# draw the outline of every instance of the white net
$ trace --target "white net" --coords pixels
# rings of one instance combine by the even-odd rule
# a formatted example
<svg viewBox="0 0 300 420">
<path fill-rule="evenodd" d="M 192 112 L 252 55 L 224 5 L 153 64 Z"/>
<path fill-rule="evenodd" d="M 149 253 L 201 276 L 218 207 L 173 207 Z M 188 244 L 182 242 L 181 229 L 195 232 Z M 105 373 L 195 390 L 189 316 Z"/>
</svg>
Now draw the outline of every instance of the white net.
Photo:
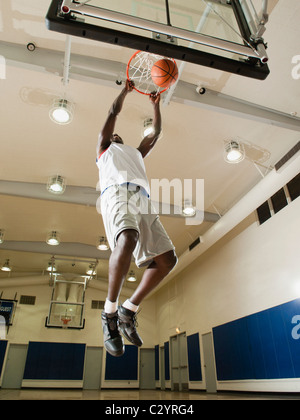
<svg viewBox="0 0 300 420">
<path fill-rule="evenodd" d="M 154 64 L 158 61 L 166 57 L 161 56 L 142 51 L 137 51 L 139 52 L 135 53 L 129 62 L 127 68 L 127 78 L 135 83 L 135 90 L 141 93 L 148 95 L 152 93 L 161 93 L 167 90 L 167 88 L 162 88 L 156 85 L 153 81 L 151 75 L 151 71 Z"/>
</svg>

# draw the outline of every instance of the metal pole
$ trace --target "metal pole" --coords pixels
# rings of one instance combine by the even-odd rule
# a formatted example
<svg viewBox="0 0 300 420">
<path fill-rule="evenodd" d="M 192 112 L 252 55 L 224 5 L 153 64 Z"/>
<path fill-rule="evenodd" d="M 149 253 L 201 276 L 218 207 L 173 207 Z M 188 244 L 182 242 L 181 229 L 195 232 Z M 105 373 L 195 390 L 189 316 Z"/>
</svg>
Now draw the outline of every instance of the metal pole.
<svg viewBox="0 0 300 420">
<path fill-rule="evenodd" d="M 207 36 L 208 35 L 197 34 L 191 31 L 169 26 L 156 22 L 144 19 L 97 7 L 93 7 L 86 5 L 76 8 L 71 7 L 71 12 L 78 13 L 84 15 L 125 25 L 162 34 L 176 38 L 183 39 L 192 42 L 198 43 L 206 46 L 231 52 L 241 55 L 249 57 L 261 58 L 258 52 L 253 48 L 237 44 L 224 40 Z"/>
<path fill-rule="evenodd" d="M 63 86 L 67 86 L 69 82 L 70 61 L 71 51 L 71 36 L 68 35 L 66 38 L 66 43 L 64 61 L 64 67 L 63 78 L 62 83 L 63 81 Z"/>
</svg>

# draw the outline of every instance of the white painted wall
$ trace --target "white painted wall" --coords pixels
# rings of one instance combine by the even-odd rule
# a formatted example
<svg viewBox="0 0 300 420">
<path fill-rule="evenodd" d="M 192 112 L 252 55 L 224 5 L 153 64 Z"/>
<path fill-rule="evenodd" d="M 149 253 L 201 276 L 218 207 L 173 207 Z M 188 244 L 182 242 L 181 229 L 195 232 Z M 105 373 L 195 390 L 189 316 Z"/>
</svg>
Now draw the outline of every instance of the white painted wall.
<svg viewBox="0 0 300 420">
<path fill-rule="evenodd" d="M 144 340 L 144 347 L 153 347 L 157 344 L 161 345 L 176 333 L 176 326 L 189 335 L 199 332 L 200 336 L 212 330 L 213 327 L 295 299 L 300 297 L 299 233 L 300 229 L 300 199 L 297 199 L 260 227 L 253 214 L 190 265 L 176 276 L 149 299 L 142 304 L 142 310 L 139 316 L 139 331 Z M 100 316 L 101 310 L 91 310 L 91 300 L 105 300 L 106 292 L 88 287 L 86 294 L 86 328 L 82 331 L 50 329 L 45 328 L 45 319 L 48 313 L 52 289 L 48 284 L 40 285 L 16 286 L 2 288 L 0 279 L 0 290 L 4 291 L 3 298 L 14 298 L 14 293 L 37 296 L 36 306 L 18 305 L 15 316 L 14 326 L 10 328 L 8 338 L 11 343 L 28 343 L 28 341 L 70 342 L 85 343 L 90 346 L 103 346 L 103 340 Z M 247 385 L 246 390 L 288 390 L 283 383 L 272 383 L 268 382 Z M 239 389 L 240 384 L 234 384 L 232 389 Z M 205 388 L 205 381 L 197 387 Z M 202 343 L 200 339 L 201 355 L 203 355 Z M 290 381 L 294 389 L 298 384 Z M 204 360 L 202 356 L 202 373 Z M 219 390 L 224 385 L 219 384 Z M 123 296 L 121 301 L 128 297 Z"/>
<path fill-rule="evenodd" d="M 175 328 L 179 327 L 181 331 L 186 331 L 188 335 L 199 332 L 200 336 L 210 331 L 214 327 L 251 314 L 273 307 L 300 297 L 300 255 L 299 250 L 300 216 L 300 199 L 297 199 L 271 218 L 264 224 L 260 226 L 253 214 L 173 279 L 156 294 L 157 315 L 157 340 L 160 345 L 167 341 L 168 337 L 175 334 Z M 270 384 L 266 383 L 260 390 L 267 391 Z M 202 342 L 200 352 L 203 356 Z M 253 389 L 253 383 L 247 389 Z M 233 389 L 240 389 L 237 384 Z M 282 390 L 287 390 L 283 387 L 278 387 Z M 202 373 L 204 371 L 202 359 Z M 254 384 L 254 389 L 258 389 Z"/>
<path fill-rule="evenodd" d="M 48 315 L 50 302 L 52 293 L 52 288 L 47 284 L 23 286 L 15 286 L 2 288 L 0 279 L 0 291 L 3 291 L 3 299 L 13 299 L 16 292 L 19 299 L 21 295 L 29 295 L 36 296 L 36 303 L 34 306 L 17 304 L 13 325 L 9 330 L 7 337 L 10 343 L 26 344 L 30 341 L 63 342 L 85 343 L 89 346 L 103 346 L 103 338 L 101 320 L 101 310 L 91 309 L 91 300 L 105 300 L 106 296 L 106 292 L 92 288 L 87 287 L 85 298 L 85 328 L 82 330 L 66 330 L 47 328 L 45 326 L 45 320 Z M 153 298 L 143 303 L 143 309 L 139 316 L 139 330 L 143 338 L 146 347 L 153 347 L 155 339 L 155 330 L 153 327 Z M 121 296 L 120 302 L 127 300 L 127 296 Z M 25 284 L 27 279 L 23 279 Z M 32 280 L 28 279 L 28 283 Z"/>
</svg>

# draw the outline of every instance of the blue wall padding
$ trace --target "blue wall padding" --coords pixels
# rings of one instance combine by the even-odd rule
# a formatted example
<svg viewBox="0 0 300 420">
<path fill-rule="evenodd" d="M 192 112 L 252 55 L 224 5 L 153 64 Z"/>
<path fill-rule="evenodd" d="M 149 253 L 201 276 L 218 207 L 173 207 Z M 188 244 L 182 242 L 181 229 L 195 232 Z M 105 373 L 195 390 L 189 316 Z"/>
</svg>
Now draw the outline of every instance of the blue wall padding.
<svg viewBox="0 0 300 420">
<path fill-rule="evenodd" d="M 1 379 L 1 375 L 4 361 L 7 347 L 7 341 L 5 340 L 0 340 L 0 377 Z"/>
<path fill-rule="evenodd" d="M 189 372 L 189 380 L 192 381 L 202 381 L 201 359 L 200 352 L 199 337 L 199 333 L 197 333 L 187 337 L 188 358 Z"/>
<path fill-rule="evenodd" d="M 295 378 L 300 378 L 300 298 L 293 301 L 234 321 L 217 327 L 213 329 L 217 374 L 218 380 L 276 379 Z"/>
<path fill-rule="evenodd" d="M 159 345 L 156 345 L 155 348 L 155 380 L 158 381 L 159 379 Z"/>
<path fill-rule="evenodd" d="M 124 355 L 120 357 L 114 357 L 107 353 L 106 359 L 105 380 L 138 380 L 138 347 L 130 345 L 126 345 Z"/>
<path fill-rule="evenodd" d="M 165 342 L 164 344 L 164 348 L 165 364 L 165 380 L 170 380 L 170 368 L 169 351 L 169 342 Z"/>
<path fill-rule="evenodd" d="M 24 375 L 24 379 L 29 380 L 82 380 L 84 371 L 85 349 L 86 348 L 85 344 L 61 343 L 33 342 L 29 342 L 28 350 Z"/>
</svg>

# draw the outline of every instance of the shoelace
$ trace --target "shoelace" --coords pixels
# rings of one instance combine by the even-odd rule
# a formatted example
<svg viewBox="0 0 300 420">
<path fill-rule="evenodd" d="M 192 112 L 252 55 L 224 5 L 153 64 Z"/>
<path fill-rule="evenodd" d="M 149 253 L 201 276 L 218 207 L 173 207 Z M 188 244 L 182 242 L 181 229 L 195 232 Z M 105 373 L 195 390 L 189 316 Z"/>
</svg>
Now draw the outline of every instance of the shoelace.
<svg viewBox="0 0 300 420">
<path fill-rule="evenodd" d="M 138 327 L 137 315 L 141 312 L 141 308 L 137 313 L 134 313 L 132 317 L 133 323 L 135 327 Z"/>
</svg>

